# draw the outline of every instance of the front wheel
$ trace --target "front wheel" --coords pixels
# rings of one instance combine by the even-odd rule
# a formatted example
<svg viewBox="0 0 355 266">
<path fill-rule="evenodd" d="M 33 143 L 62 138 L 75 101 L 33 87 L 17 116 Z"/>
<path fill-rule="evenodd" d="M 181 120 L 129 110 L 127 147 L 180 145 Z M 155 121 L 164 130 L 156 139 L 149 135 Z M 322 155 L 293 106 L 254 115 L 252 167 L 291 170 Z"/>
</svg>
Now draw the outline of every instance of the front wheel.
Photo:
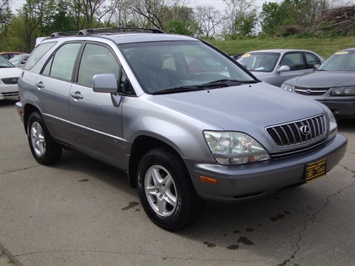
<svg viewBox="0 0 355 266">
<path fill-rule="evenodd" d="M 199 217 L 201 202 L 194 189 L 187 171 L 180 158 L 169 150 L 162 148 L 149 150 L 142 158 L 138 167 L 138 193 L 143 207 L 147 215 L 154 223 L 163 228 L 170 231 L 175 231 L 183 228 L 195 221 Z"/>
<path fill-rule="evenodd" d="M 28 140 L 32 154 L 37 162 L 44 165 L 48 165 L 54 163 L 60 159 L 62 152 L 62 147 L 53 140 L 41 116 L 38 112 L 33 112 L 30 116 L 28 120 L 28 127 L 27 131 L 28 135 Z"/>
</svg>

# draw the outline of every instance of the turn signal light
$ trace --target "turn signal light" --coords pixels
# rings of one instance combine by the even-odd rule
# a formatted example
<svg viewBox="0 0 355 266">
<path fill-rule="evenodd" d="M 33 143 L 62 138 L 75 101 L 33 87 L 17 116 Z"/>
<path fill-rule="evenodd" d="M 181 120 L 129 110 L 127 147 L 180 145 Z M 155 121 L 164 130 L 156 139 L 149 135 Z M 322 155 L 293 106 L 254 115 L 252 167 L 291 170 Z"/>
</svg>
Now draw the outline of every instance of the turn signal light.
<svg viewBox="0 0 355 266">
<path fill-rule="evenodd" d="M 200 180 L 203 182 L 214 184 L 215 184 L 219 181 L 217 179 L 203 176 L 200 176 Z"/>
</svg>

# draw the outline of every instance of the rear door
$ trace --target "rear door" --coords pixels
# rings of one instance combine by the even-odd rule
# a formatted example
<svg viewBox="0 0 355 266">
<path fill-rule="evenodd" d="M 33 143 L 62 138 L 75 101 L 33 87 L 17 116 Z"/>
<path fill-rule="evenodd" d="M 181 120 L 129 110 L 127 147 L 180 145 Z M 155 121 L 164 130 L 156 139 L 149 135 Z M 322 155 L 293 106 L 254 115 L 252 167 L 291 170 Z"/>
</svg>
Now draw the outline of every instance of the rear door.
<svg viewBox="0 0 355 266">
<path fill-rule="evenodd" d="M 59 47 L 53 55 L 49 58 L 40 75 L 37 76 L 35 80 L 35 85 L 40 92 L 36 94 L 40 99 L 39 101 L 42 105 L 42 114 L 51 133 L 54 138 L 70 143 L 72 138 L 68 104 L 68 97 L 72 84 L 72 80 L 76 60 L 80 50 L 81 42 L 76 42 L 72 43 L 67 43 Z"/>
</svg>

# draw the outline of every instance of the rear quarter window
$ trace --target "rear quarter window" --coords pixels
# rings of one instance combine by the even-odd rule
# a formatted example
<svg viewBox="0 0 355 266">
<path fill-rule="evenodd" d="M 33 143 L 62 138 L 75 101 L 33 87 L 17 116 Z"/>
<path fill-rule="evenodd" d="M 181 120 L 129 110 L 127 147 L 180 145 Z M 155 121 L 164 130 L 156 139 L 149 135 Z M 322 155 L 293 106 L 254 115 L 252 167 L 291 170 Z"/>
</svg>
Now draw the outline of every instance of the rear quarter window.
<svg viewBox="0 0 355 266">
<path fill-rule="evenodd" d="M 57 43 L 55 42 L 47 42 L 37 46 L 28 59 L 26 64 L 24 68 L 26 70 L 30 69 L 35 66 L 38 61 Z"/>
</svg>

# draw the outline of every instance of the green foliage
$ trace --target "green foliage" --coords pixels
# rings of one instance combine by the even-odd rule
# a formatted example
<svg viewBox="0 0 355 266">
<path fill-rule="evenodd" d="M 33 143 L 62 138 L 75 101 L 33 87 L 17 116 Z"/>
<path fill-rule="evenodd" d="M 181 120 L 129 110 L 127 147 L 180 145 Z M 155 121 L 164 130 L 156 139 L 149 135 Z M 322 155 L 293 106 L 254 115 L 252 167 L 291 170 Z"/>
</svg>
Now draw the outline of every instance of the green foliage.
<svg viewBox="0 0 355 266">
<path fill-rule="evenodd" d="M 257 19 L 257 17 L 255 13 L 251 14 L 251 15 L 243 17 L 240 18 L 235 26 L 236 30 L 238 33 L 238 35 L 247 36 L 251 36 L 255 27 Z"/>
<path fill-rule="evenodd" d="M 190 36 L 194 35 L 198 28 L 195 24 L 183 21 L 175 20 L 171 21 L 169 21 L 164 27 L 165 32 L 177 34 L 190 35 Z"/>
<path fill-rule="evenodd" d="M 54 32 L 65 32 L 79 30 L 75 27 L 74 18 L 70 16 L 69 8 L 68 7 L 63 1 L 59 1 L 55 12 L 49 14 L 47 20 L 48 18 L 48 22 L 43 26 L 41 33 L 43 36 L 47 36 Z"/>
<path fill-rule="evenodd" d="M 277 48 L 304 49 L 311 50 L 317 53 L 325 58 L 327 58 L 335 52 L 342 49 L 354 46 L 355 40 L 355 34 L 354 36 L 338 37 L 322 37 L 305 38 L 301 39 L 297 37 L 274 37 L 272 38 L 263 36 L 255 38 L 248 38 L 236 40 L 219 41 L 215 40 L 209 40 L 210 43 L 216 46 L 225 52 L 229 54 L 235 54 L 242 53 L 253 50 L 268 49 Z"/>
</svg>

